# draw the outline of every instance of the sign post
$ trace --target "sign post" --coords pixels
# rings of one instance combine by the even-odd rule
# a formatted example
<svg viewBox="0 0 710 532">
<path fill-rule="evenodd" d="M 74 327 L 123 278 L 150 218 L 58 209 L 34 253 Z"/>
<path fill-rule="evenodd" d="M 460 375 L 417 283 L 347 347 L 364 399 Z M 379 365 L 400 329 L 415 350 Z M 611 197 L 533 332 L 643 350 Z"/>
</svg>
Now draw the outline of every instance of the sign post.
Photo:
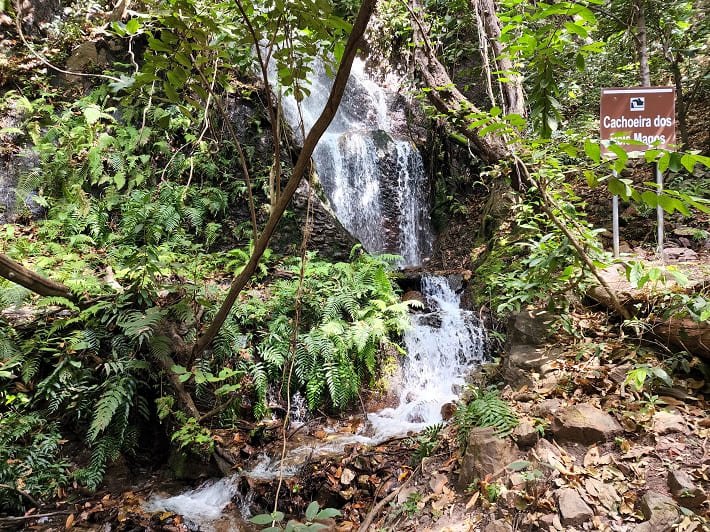
<svg viewBox="0 0 710 532">
<path fill-rule="evenodd" d="M 629 88 L 602 88 L 600 108 L 600 136 L 602 154 L 609 156 L 616 156 L 608 147 L 612 142 L 628 153 L 629 157 L 641 157 L 646 150 L 653 148 L 670 149 L 675 143 L 675 87 L 631 87 Z M 618 257 L 619 249 L 618 196 L 614 196 L 612 217 L 614 257 Z M 663 259 L 664 231 L 663 210 L 659 203 L 657 207 L 658 233 L 658 246 L 659 254 Z M 663 174 L 656 168 L 657 195 L 661 195 L 663 186 Z M 628 138 L 633 143 L 624 143 Z"/>
</svg>

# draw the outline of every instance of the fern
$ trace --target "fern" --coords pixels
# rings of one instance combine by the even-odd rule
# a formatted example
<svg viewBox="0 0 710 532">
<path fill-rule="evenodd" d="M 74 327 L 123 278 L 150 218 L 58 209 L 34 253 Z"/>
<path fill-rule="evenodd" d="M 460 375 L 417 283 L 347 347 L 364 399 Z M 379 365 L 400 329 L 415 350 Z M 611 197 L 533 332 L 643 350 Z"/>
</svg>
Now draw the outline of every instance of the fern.
<svg viewBox="0 0 710 532">
<path fill-rule="evenodd" d="M 468 438 L 468 434 L 473 427 L 492 427 L 498 436 L 507 436 L 518 424 L 518 419 L 516 415 L 507 403 L 501 399 L 498 390 L 490 390 L 481 393 L 474 388 L 474 399 L 467 404 L 458 407 L 455 414 L 455 422 L 458 429 L 459 444 L 464 450 Z"/>
</svg>

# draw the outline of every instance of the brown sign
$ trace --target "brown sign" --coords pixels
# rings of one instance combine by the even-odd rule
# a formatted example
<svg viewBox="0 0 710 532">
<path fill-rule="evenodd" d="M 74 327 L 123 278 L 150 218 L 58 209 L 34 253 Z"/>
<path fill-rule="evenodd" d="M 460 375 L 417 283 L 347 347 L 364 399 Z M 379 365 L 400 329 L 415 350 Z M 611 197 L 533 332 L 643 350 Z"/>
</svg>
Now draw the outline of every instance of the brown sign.
<svg viewBox="0 0 710 532">
<path fill-rule="evenodd" d="M 640 153 L 652 148 L 672 149 L 675 142 L 675 87 L 631 87 L 629 88 L 603 88 L 601 94 L 600 119 L 600 135 L 603 153 L 609 153 L 607 147 L 611 141 L 631 154 Z M 634 143 L 624 143 L 625 138 L 632 139 Z"/>
</svg>

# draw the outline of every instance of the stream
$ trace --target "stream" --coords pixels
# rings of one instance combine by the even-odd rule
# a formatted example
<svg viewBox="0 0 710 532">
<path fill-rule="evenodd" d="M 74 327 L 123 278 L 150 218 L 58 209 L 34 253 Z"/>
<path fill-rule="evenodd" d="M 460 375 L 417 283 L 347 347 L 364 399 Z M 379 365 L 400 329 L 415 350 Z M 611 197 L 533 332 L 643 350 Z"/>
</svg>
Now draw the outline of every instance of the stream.
<svg viewBox="0 0 710 532">
<path fill-rule="evenodd" d="M 396 378 L 390 384 L 390 392 L 397 397 L 396 406 L 369 413 L 354 433 L 341 433 L 333 428 L 324 428 L 329 433 L 325 441 L 314 441 L 290 449 L 283 461 L 263 454 L 251 469 L 231 477 L 208 481 L 201 486 L 175 496 L 155 495 L 145 504 L 148 511 L 169 511 L 181 514 L 195 529 L 210 530 L 214 522 L 224 518 L 223 511 L 231 501 L 236 501 L 243 518 L 249 515 L 248 501 L 236 490 L 240 476 L 264 481 L 296 475 L 307 461 L 321 456 L 339 454 L 350 444 L 374 445 L 394 437 L 418 432 L 442 421 L 442 406 L 456 400 L 469 372 L 484 360 L 485 332 L 474 313 L 461 307 L 461 279 L 423 273 L 420 288 L 425 307 L 411 312 L 411 327 L 403 334 L 407 355 Z M 399 267 L 420 267 L 431 252 L 433 239 L 430 221 L 429 181 L 419 151 L 411 141 L 396 134 L 396 122 L 402 115 L 399 80 L 392 76 L 379 83 L 367 74 L 364 62 L 356 59 L 339 112 L 316 148 L 313 158 L 320 183 L 334 213 L 346 229 L 357 238 L 369 253 L 395 253 L 400 256 Z M 284 96 L 282 102 L 285 117 L 294 132 L 309 131 L 327 100 L 331 82 L 322 66 L 315 65 L 309 95 L 298 105 L 292 96 Z"/>
</svg>

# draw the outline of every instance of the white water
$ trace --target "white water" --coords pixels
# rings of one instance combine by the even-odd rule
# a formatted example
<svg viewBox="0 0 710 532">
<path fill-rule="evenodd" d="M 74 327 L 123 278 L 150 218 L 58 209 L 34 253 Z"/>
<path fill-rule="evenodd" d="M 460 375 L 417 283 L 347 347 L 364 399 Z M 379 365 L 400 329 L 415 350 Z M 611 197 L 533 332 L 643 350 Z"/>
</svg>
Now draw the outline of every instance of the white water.
<svg viewBox="0 0 710 532">
<path fill-rule="evenodd" d="M 147 512 L 169 511 L 183 516 L 191 526 L 205 531 L 212 528 L 208 525 L 221 517 L 224 509 L 238 493 L 237 475 L 216 480 L 209 480 L 196 489 L 192 489 L 175 496 L 155 495 L 146 502 L 144 506 Z M 239 509 L 248 511 L 248 504 L 245 504 L 246 508 Z"/>
<path fill-rule="evenodd" d="M 419 431 L 426 427 L 442 421 L 441 410 L 442 406 L 457 399 L 459 390 L 465 383 L 465 378 L 472 368 L 483 361 L 485 334 L 473 312 L 460 309 L 460 296 L 454 292 L 445 277 L 425 275 L 422 279 L 422 292 L 426 299 L 430 312 L 412 316 L 412 328 L 406 332 L 404 338 L 408 355 L 404 364 L 399 391 L 399 403 L 397 407 L 385 409 L 367 416 L 374 430 L 373 440 L 380 441 L 412 431 Z"/>
<path fill-rule="evenodd" d="M 418 266 L 431 250 L 432 235 L 429 223 L 428 182 L 419 152 L 408 140 L 398 139 L 389 134 L 390 128 L 388 101 L 390 93 L 366 75 L 363 62 L 356 59 L 343 103 L 335 119 L 319 143 L 313 157 L 321 183 L 340 222 L 361 241 L 368 252 L 393 252 L 402 256 L 401 266 Z M 442 421 L 441 406 L 456 400 L 468 372 L 484 359 L 484 331 L 472 312 L 461 309 L 460 297 L 444 276 L 423 275 L 421 290 L 426 300 L 426 311 L 412 315 L 412 326 L 405 334 L 404 339 L 408 354 L 397 383 L 391 390 L 398 395 L 398 406 L 368 414 L 368 421 L 354 434 L 344 434 L 325 428 L 328 433 L 324 440 L 290 450 L 283 462 L 262 454 L 252 470 L 243 474 L 253 479 L 268 481 L 282 474 L 286 477 L 296 475 L 309 460 L 317 456 L 340 453 L 349 444 L 374 445 L 392 437 L 418 431 Z M 180 514 L 203 529 L 219 517 L 230 500 L 236 496 L 236 478 L 231 478 L 212 482 L 174 497 L 156 497 L 145 507 L 151 511 L 168 510 Z M 301 120 L 307 134 L 325 104 L 330 88 L 330 81 L 321 67 L 316 66 L 310 95 L 301 103 L 300 114 L 294 98 L 283 97 L 284 116 L 299 137 Z M 291 412 L 297 424 L 305 422 L 302 397 L 295 397 Z M 392 216 L 396 217 L 396 226 L 392 228 Z"/>
<path fill-rule="evenodd" d="M 428 184 L 419 150 L 407 139 L 397 137 L 392 130 L 390 107 L 395 99 L 400 81 L 393 77 L 389 77 L 387 89 L 378 84 L 366 73 L 364 61 L 355 59 L 342 103 L 333 121 L 320 140 L 313 155 L 317 174 L 333 210 L 344 227 L 360 241 L 369 253 L 395 253 L 401 256 L 401 266 L 418 266 L 431 251 L 431 239 Z M 282 102 L 285 118 L 300 140 L 302 127 L 307 135 L 324 107 L 332 82 L 321 64 L 315 63 L 311 77 L 310 94 L 298 104 L 293 96 L 283 95 Z"/>
</svg>

